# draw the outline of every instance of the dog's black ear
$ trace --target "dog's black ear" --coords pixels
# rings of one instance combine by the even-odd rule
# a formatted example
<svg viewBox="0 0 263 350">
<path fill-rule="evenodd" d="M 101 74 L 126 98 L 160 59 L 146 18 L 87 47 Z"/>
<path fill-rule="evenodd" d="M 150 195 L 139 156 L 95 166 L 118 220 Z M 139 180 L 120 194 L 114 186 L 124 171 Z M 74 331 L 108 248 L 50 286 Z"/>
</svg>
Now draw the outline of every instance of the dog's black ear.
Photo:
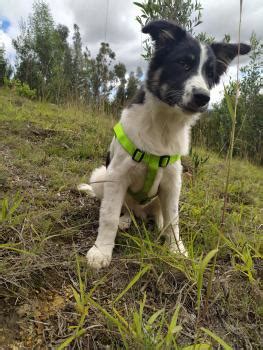
<svg viewBox="0 0 263 350">
<path fill-rule="evenodd" d="M 238 44 L 222 43 L 216 43 L 216 42 L 211 44 L 211 47 L 216 57 L 216 78 L 215 83 L 218 83 L 221 75 L 227 70 L 228 66 L 233 59 L 238 55 Z M 249 45 L 242 43 L 240 45 L 240 55 L 244 55 L 250 52 L 251 48 L 250 45 Z"/>
<path fill-rule="evenodd" d="M 168 21 L 162 20 L 157 20 L 149 23 L 142 28 L 142 32 L 146 34 L 150 34 L 152 38 L 156 43 L 156 47 L 160 47 L 164 46 L 177 42 L 186 36 L 186 31 L 178 25 L 176 23 Z"/>
</svg>

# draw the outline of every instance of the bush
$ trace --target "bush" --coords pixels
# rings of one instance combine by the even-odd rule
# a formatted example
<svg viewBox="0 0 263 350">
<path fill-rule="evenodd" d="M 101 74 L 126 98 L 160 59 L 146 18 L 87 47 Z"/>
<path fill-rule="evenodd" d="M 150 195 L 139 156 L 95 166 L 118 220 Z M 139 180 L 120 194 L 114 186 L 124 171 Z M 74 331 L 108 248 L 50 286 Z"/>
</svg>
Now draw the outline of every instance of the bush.
<svg viewBox="0 0 263 350">
<path fill-rule="evenodd" d="M 36 90 L 34 89 L 30 89 L 29 85 L 27 83 L 23 83 L 19 80 L 15 79 L 10 80 L 5 77 L 4 80 L 4 85 L 10 88 L 10 89 L 14 89 L 16 93 L 20 96 L 28 98 L 32 100 L 36 98 Z"/>
<path fill-rule="evenodd" d="M 20 84 L 22 85 L 16 87 L 16 91 L 19 96 L 27 97 L 27 98 L 31 99 L 35 99 L 36 97 L 36 90 L 34 89 L 30 89 L 29 85 L 25 83 Z"/>
</svg>

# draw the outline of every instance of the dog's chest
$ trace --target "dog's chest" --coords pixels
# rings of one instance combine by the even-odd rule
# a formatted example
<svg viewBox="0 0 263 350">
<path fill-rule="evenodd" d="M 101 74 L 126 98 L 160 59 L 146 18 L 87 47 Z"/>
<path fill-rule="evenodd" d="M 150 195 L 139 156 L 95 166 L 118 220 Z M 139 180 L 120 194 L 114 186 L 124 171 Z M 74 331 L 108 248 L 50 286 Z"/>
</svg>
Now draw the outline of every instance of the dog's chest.
<svg viewBox="0 0 263 350">
<path fill-rule="evenodd" d="M 137 193 L 142 190 L 142 189 L 144 185 L 147 174 L 149 170 L 146 164 L 141 163 L 131 168 L 130 174 L 130 184 L 129 188 L 133 193 Z M 162 168 L 159 168 L 157 172 L 154 180 L 148 195 L 149 198 L 152 197 L 157 194 L 161 181 L 162 181 L 163 173 L 166 170 Z"/>
<path fill-rule="evenodd" d="M 142 105 L 135 105 L 128 109 L 124 109 L 121 119 L 121 123 L 127 135 L 138 148 L 148 153 L 154 154 L 159 156 L 176 154 L 185 155 L 188 153 L 190 137 L 189 136 L 191 126 L 194 120 L 194 118 L 189 119 L 187 115 L 183 115 L 180 111 L 176 111 L 176 109 L 167 108 L 164 103 L 158 102 L 146 93 L 146 102 Z"/>
</svg>

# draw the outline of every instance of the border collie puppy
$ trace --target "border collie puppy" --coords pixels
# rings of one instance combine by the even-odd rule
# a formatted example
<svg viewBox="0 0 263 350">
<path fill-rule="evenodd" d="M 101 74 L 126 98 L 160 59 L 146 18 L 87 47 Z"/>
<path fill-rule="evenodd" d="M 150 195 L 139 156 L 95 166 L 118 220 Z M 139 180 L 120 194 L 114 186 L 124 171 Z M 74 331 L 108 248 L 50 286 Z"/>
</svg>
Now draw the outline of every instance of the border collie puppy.
<svg viewBox="0 0 263 350">
<path fill-rule="evenodd" d="M 155 43 L 155 51 L 150 62 L 145 85 L 138 93 L 129 107 L 123 110 L 120 121 L 125 134 L 140 151 L 156 156 L 173 155 L 177 154 L 183 156 L 188 154 L 190 139 L 190 129 L 202 112 L 207 109 L 212 87 L 219 82 L 220 77 L 226 70 L 228 66 L 238 53 L 238 44 L 214 43 L 208 45 L 200 43 L 176 23 L 160 20 L 148 23 L 141 31 L 150 35 Z M 140 204 L 130 193 L 136 193 L 143 188 L 148 169 L 147 163 L 137 161 L 125 150 L 115 136 L 111 143 L 107 165 L 94 170 L 90 179 L 91 185 L 81 184 L 78 188 L 101 199 L 100 217 L 98 235 L 94 245 L 87 253 L 87 259 L 90 266 L 96 269 L 108 266 L 111 261 L 118 226 L 122 229 L 127 229 L 131 221 L 127 207 L 134 212 L 135 216 L 145 218 L 150 215 L 154 217 L 158 227 L 163 230 L 168 245 L 171 251 L 187 255 L 184 245 L 180 238 L 178 224 L 178 205 L 181 186 L 181 178 L 182 168 L 180 159 L 164 167 L 159 167 L 148 194 L 149 199 L 155 197 L 147 204 Z M 247 54 L 250 50 L 250 45 L 240 44 L 240 55 Z M 120 217 L 121 212 L 125 214 Z"/>
</svg>

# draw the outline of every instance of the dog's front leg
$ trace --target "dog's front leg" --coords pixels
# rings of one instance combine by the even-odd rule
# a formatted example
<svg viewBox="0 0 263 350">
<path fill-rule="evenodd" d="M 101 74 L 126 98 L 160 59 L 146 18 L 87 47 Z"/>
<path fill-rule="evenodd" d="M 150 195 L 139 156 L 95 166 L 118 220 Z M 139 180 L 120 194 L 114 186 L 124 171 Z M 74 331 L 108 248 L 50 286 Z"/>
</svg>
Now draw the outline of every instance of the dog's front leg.
<svg viewBox="0 0 263 350">
<path fill-rule="evenodd" d="M 160 187 L 159 196 L 163 213 L 164 224 L 166 241 L 168 245 L 170 250 L 174 252 L 179 252 L 187 256 L 187 252 L 181 239 L 179 235 L 179 199 L 181 188 L 181 166 L 179 166 L 166 168 L 164 174 Z"/>
<path fill-rule="evenodd" d="M 101 204 L 98 235 L 94 245 L 87 253 L 87 259 L 90 266 L 96 269 L 100 269 L 109 265 L 111 261 L 113 248 L 118 227 L 119 220 L 121 209 L 124 199 L 126 193 L 127 187 L 126 182 L 117 180 L 119 181 L 105 182 L 104 187 L 104 196 Z"/>
</svg>

